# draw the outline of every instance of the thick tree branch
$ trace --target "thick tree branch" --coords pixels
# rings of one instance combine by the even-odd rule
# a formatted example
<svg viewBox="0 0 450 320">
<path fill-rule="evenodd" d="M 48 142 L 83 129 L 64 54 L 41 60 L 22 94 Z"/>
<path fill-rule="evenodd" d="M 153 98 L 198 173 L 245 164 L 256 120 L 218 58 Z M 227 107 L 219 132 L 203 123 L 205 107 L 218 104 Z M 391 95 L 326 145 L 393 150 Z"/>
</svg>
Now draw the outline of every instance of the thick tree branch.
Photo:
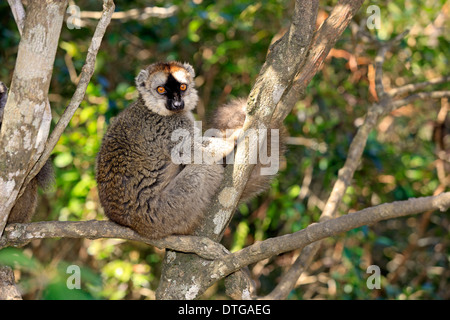
<svg viewBox="0 0 450 320">
<path fill-rule="evenodd" d="M 114 20 L 123 20 L 125 21 L 133 19 L 134 20 L 145 20 L 151 17 L 162 18 L 167 18 L 175 15 L 178 10 L 178 6 L 174 5 L 169 6 L 171 7 L 158 7 L 154 6 L 137 9 L 132 9 L 125 11 L 114 12 L 111 18 Z M 102 12 L 92 11 L 80 11 L 80 19 L 98 19 L 102 17 Z"/>
<path fill-rule="evenodd" d="M 247 103 L 247 115 L 244 127 L 244 136 L 246 130 L 264 128 L 269 128 L 274 110 L 280 99 L 302 64 L 308 52 L 313 34 L 319 5 L 318 1 L 296 1 L 292 21 L 290 27 L 283 37 L 271 46 L 265 63 L 262 68 L 249 96 Z M 204 224 L 199 228 L 198 232 L 218 240 L 222 237 L 224 231 L 232 217 L 238 203 L 239 199 L 254 166 L 249 159 L 250 155 L 248 150 L 244 147 L 245 143 L 240 143 L 236 153 L 236 158 L 241 160 L 242 165 L 227 166 L 224 181 L 213 202 L 213 206 L 207 212 Z M 224 204 L 219 200 L 225 198 L 232 199 Z"/>
<path fill-rule="evenodd" d="M 437 99 L 446 98 L 450 97 L 450 90 L 445 90 L 447 91 L 441 91 L 419 92 L 406 97 L 405 98 L 392 101 L 387 110 L 389 112 L 420 99 L 421 100 Z"/>
<path fill-rule="evenodd" d="M 354 16 L 361 6 L 364 0 L 340 0 L 333 9 L 329 16 L 318 29 L 315 33 L 309 47 L 309 51 L 300 69 L 297 73 L 290 87 L 284 93 L 281 99 L 278 103 L 272 120 L 277 124 L 281 124 L 294 107 L 296 102 L 303 98 L 306 89 L 313 77 L 319 70 L 323 62 Z"/>
<path fill-rule="evenodd" d="M 25 20 L 26 14 L 21 0 L 8 0 L 12 12 L 20 35 L 22 36 Z M 46 107 L 44 111 L 43 118 L 40 131 L 44 133 L 46 137 L 49 131 L 52 117 L 51 116 L 50 103 L 47 97 L 46 102 Z M 17 197 L 18 199 L 22 195 L 31 179 L 25 180 Z M 33 159 L 33 164 L 39 158 L 37 154 Z M 40 155 L 44 146 L 43 146 L 37 151 Z"/>
<path fill-rule="evenodd" d="M 165 248 L 185 252 L 192 252 L 206 259 L 216 259 L 229 252 L 220 244 L 204 237 L 188 236 L 172 236 L 156 240 L 152 240 L 141 236 L 132 230 L 109 221 L 104 221 L 92 220 L 90 221 L 69 222 L 57 221 L 46 221 L 23 224 L 11 224 L 6 227 L 4 234 L 0 241 L 0 249 L 9 246 L 22 246 L 32 240 L 38 239 L 55 238 L 86 238 L 90 239 L 111 238 L 117 238 L 142 242 L 160 248 Z"/>
</svg>

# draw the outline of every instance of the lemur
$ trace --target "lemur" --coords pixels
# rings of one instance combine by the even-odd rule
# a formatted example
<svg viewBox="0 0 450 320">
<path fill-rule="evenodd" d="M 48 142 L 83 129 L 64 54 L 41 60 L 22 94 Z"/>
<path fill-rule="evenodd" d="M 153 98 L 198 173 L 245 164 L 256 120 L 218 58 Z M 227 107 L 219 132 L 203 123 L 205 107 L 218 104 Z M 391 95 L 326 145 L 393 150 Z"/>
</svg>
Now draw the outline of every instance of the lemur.
<svg viewBox="0 0 450 320">
<path fill-rule="evenodd" d="M 97 157 L 96 174 L 100 201 L 107 217 L 118 224 L 129 227 L 147 238 L 154 239 L 174 234 L 191 234 L 200 222 L 223 178 L 224 167 L 219 161 L 233 151 L 246 115 L 243 109 L 232 111 L 237 120 L 231 126 L 225 116 L 222 120 L 217 119 L 214 124 L 220 130 L 233 129 L 233 134 L 223 139 L 211 138 L 200 142 L 188 138 L 188 148 L 183 148 L 190 161 L 181 163 L 174 161 L 174 150 L 181 144 L 175 132 L 187 132 L 192 137 L 195 133 L 193 110 L 197 105 L 198 97 L 194 82 L 195 71 L 188 63 L 174 62 L 157 62 L 141 70 L 135 80 L 139 97 L 113 120 L 104 137 Z M 254 184 L 249 180 L 248 191 L 243 195 L 245 199 L 267 189 L 272 177 L 265 177 Z M 209 162 L 197 164 L 195 155 L 198 151 L 208 156 Z M 218 114 L 222 111 L 231 111 L 232 107 L 228 105 L 219 108 Z"/>
</svg>

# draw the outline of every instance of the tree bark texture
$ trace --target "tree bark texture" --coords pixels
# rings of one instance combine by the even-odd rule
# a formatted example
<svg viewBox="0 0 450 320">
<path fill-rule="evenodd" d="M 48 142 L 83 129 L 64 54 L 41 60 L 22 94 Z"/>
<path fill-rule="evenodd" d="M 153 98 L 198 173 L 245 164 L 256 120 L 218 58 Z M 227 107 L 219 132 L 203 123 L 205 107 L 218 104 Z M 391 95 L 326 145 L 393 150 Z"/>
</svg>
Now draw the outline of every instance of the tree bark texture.
<svg viewBox="0 0 450 320">
<path fill-rule="evenodd" d="M 11 268 L 9 267 L 4 267 L 0 266 L 0 300 L 22 300 L 22 297 L 17 287 L 16 287 L 14 274 Z"/>
<path fill-rule="evenodd" d="M 15 68 L 3 117 L 3 122 L 0 134 L 0 236 L 3 231 L 10 211 L 13 206 L 28 173 L 43 151 L 50 127 L 51 115 L 47 97 L 57 48 L 65 11 L 67 4 L 67 0 L 59 1 L 30 1 L 28 8 L 21 40 L 19 45 Z"/>
</svg>

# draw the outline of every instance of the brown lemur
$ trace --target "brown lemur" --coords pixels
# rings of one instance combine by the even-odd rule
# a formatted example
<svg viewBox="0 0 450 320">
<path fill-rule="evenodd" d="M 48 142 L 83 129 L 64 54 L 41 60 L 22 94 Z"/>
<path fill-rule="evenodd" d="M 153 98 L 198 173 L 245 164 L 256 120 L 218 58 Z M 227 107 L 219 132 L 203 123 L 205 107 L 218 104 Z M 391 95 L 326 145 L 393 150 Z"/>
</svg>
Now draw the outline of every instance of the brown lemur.
<svg viewBox="0 0 450 320">
<path fill-rule="evenodd" d="M 7 223 L 25 223 L 30 222 L 35 212 L 38 202 L 38 187 L 46 189 L 54 182 L 54 171 L 50 160 L 48 160 L 37 175 L 29 182 L 21 196 L 17 200 L 9 215 Z M 4 110 L 6 103 L 8 92 L 7 87 L 0 81 L 0 129 L 1 129 Z"/>
<path fill-rule="evenodd" d="M 180 149 L 180 132 L 186 132 L 190 138 L 195 136 L 194 118 L 191 111 L 197 106 L 198 98 L 194 83 L 194 69 L 188 63 L 172 62 L 158 62 L 143 69 L 136 78 L 136 84 L 139 95 L 137 100 L 120 113 L 111 123 L 104 137 L 97 158 L 97 181 L 100 201 L 107 217 L 118 224 L 129 227 L 145 237 L 156 239 L 175 234 L 191 234 L 200 222 L 223 178 L 224 166 L 219 162 L 234 150 L 236 139 L 241 131 L 239 126 L 231 128 L 236 130 L 225 139 L 218 138 L 187 139 L 187 148 Z M 183 158 L 187 155 L 187 160 L 182 162 L 174 161 L 174 154 Z M 198 162 L 198 150 L 208 161 Z M 223 128 L 227 124 L 220 122 Z"/>
</svg>

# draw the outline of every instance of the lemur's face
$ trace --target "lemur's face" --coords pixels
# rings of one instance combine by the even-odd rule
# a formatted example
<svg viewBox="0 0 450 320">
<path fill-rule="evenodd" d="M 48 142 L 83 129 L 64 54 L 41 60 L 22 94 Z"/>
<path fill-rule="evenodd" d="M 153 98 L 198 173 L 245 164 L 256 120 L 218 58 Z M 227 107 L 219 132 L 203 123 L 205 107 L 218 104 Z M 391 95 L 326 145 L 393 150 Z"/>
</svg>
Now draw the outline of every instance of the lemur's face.
<svg viewBox="0 0 450 320">
<path fill-rule="evenodd" d="M 167 63 L 157 63 L 152 65 L 141 71 L 136 79 L 136 83 L 138 90 L 143 98 L 147 107 L 152 111 L 161 115 L 168 116 L 176 113 L 189 111 L 194 109 L 198 101 L 197 91 L 194 87 L 194 72 L 192 67 L 188 64 L 182 64 L 178 62 L 169 62 Z"/>
</svg>

